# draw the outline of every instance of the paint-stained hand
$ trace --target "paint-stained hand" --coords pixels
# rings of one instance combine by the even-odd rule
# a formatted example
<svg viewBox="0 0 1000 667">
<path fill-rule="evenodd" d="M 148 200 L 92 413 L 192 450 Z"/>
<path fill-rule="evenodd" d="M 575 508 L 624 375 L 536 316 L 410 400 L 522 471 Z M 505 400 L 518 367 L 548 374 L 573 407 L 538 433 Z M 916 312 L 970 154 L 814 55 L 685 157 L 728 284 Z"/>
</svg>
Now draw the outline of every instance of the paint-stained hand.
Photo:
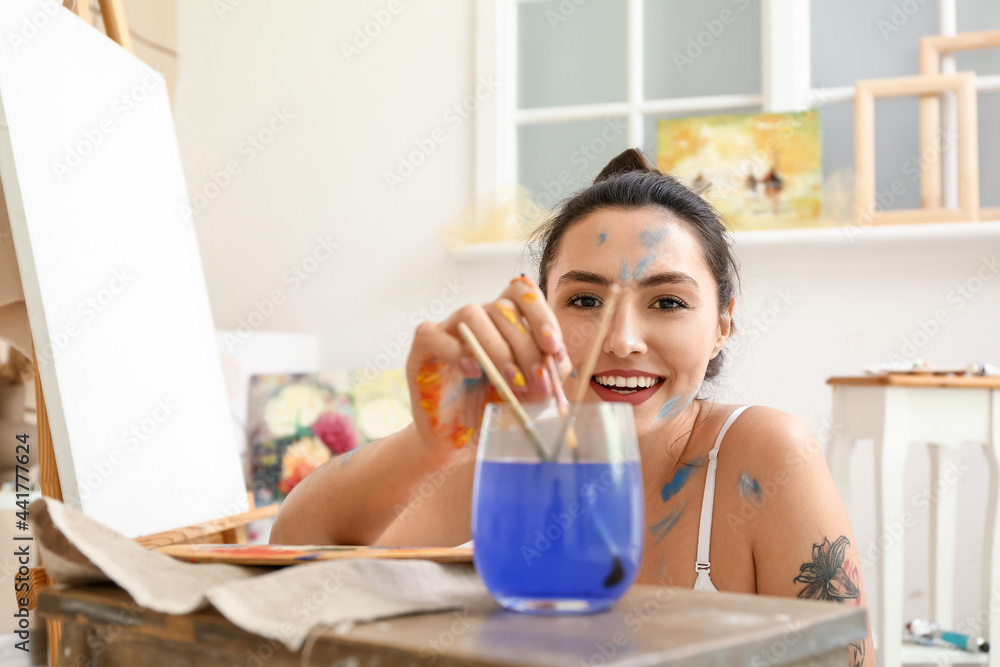
<svg viewBox="0 0 1000 667">
<path fill-rule="evenodd" d="M 523 276 L 513 280 L 497 300 L 483 305 L 467 304 L 440 324 L 425 322 L 418 326 L 407 362 L 407 375 L 412 399 L 414 422 L 422 438 L 435 455 L 442 455 L 477 441 L 485 404 L 501 400 L 458 333 L 458 324 L 465 322 L 520 401 L 544 401 L 552 395 L 553 384 L 546 361 L 551 356 L 562 380 L 572 369 L 557 319 L 534 282 Z"/>
</svg>

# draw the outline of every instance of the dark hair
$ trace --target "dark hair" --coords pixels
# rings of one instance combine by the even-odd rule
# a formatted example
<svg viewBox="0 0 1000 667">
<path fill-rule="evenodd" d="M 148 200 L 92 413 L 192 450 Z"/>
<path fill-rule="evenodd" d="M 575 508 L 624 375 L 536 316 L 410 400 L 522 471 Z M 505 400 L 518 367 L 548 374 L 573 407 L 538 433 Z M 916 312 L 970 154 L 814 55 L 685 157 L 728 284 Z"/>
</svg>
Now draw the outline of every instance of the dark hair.
<svg viewBox="0 0 1000 667">
<path fill-rule="evenodd" d="M 658 171 L 638 149 L 627 149 L 609 162 L 595 179 L 593 184 L 578 192 L 564 202 L 554 216 L 532 234 L 542 247 L 539 263 L 539 286 L 545 294 L 549 268 L 558 251 L 561 239 L 572 225 L 584 216 L 601 209 L 619 209 L 626 210 L 654 208 L 673 215 L 685 222 L 698 238 L 706 261 L 716 281 L 720 314 L 727 311 L 730 300 L 735 297 L 738 287 L 738 268 L 727 236 L 725 223 L 721 215 L 704 199 L 673 177 Z M 723 365 L 723 353 L 722 349 L 707 365 L 705 379 L 710 380 L 718 375 Z"/>
</svg>

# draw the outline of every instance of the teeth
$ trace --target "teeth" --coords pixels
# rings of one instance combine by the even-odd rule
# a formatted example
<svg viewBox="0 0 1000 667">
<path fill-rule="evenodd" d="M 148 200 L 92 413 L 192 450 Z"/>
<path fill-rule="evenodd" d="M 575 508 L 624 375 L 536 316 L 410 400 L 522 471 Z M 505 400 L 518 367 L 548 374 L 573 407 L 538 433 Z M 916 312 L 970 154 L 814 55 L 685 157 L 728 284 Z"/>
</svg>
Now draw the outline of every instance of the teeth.
<svg viewBox="0 0 1000 667">
<path fill-rule="evenodd" d="M 652 386 L 659 382 L 657 378 L 650 376 L 634 376 L 627 378 L 620 376 L 595 376 L 597 382 L 607 387 L 628 388 L 647 388 Z"/>
</svg>

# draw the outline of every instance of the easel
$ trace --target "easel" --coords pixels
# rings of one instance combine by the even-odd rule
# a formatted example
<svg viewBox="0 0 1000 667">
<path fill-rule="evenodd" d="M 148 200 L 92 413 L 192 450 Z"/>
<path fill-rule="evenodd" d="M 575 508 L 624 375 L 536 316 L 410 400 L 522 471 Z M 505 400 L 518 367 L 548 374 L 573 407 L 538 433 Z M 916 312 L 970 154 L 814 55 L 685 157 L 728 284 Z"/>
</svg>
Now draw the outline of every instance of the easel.
<svg viewBox="0 0 1000 667">
<path fill-rule="evenodd" d="M 249 511 L 134 539 L 146 549 L 173 544 L 198 543 L 246 543 L 246 524 L 270 517 L 277 513 L 278 505 L 255 508 L 253 494 L 247 493 Z M 37 356 L 33 349 L 33 363 L 37 416 L 39 477 L 42 495 L 62 501 L 63 497 L 42 387 Z M 131 53 L 132 45 L 120 0 L 98 0 L 107 35 Z M 29 570 L 28 610 L 37 608 L 37 596 L 40 588 L 58 583 L 48 578 L 43 565 Z M 47 620 L 50 665 L 58 664 L 58 649 L 61 632 L 61 622 Z M 86 0 L 75 0 L 71 10 L 84 21 L 90 23 L 90 8 Z"/>
</svg>

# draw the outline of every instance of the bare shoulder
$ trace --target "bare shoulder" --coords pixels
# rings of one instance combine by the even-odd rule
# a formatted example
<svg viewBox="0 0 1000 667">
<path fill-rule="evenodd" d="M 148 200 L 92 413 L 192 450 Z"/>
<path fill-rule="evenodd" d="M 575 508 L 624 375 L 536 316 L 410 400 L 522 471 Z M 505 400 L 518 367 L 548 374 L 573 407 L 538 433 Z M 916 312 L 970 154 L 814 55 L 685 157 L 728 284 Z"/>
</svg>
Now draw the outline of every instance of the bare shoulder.
<svg viewBox="0 0 1000 667">
<path fill-rule="evenodd" d="M 773 523 L 778 528 L 785 526 L 790 516 L 800 517 L 803 521 L 811 520 L 812 510 L 839 504 L 839 499 L 818 440 L 805 423 L 791 414 L 763 405 L 753 405 L 737 417 L 725 434 L 718 458 L 717 496 L 725 509 L 741 519 L 732 521 L 733 527 L 745 526 L 751 535 L 758 535 L 765 524 Z M 731 405 L 716 410 L 724 418 L 732 413 Z"/>
<path fill-rule="evenodd" d="M 726 434 L 722 448 L 725 452 L 725 457 L 720 456 L 720 466 L 726 461 L 733 463 L 754 463 L 754 467 L 761 467 L 773 469 L 821 464 L 825 467 L 821 446 L 810 428 L 798 418 L 786 412 L 763 405 L 751 405 L 733 422 Z M 727 410 L 724 414 L 730 414 L 732 410 Z"/>
</svg>

